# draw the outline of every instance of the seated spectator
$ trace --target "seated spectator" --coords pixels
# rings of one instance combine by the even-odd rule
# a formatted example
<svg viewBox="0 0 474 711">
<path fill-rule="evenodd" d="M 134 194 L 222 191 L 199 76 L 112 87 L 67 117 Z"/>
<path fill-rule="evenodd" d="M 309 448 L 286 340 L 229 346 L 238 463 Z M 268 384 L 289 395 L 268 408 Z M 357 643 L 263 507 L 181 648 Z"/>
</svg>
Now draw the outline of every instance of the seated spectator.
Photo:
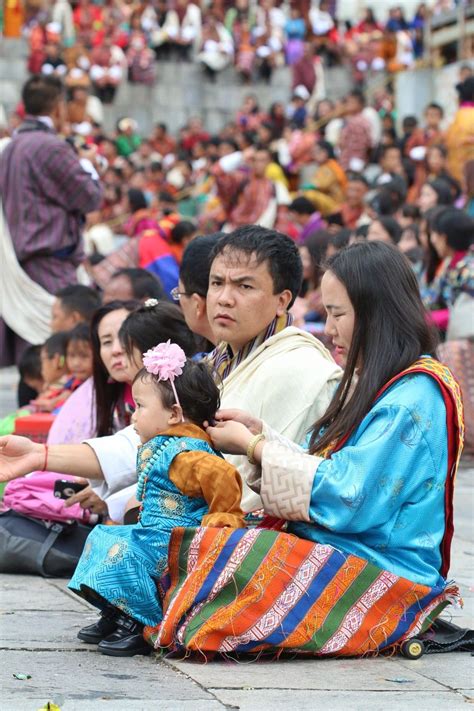
<svg viewBox="0 0 474 711">
<path fill-rule="evenodd" d="M 201 12 L 199 6 L 187 0 L 176 0 L 174 10 L 174 15 L 169 17 L 169 23 L 173 22 L 173 32 L 168 32 L 170 44 L 172 44 L 180 59 L 188 61 L 192 59 L 192 54 L 196 52 L 201 42 L 202 21 Z"/>
<path fill-rule="evenodd" d="M 61 55 L 61 50 L 59 45 L 55 42 L 47 42 L 44 48 L 44 56 L 41 68 L 41 73 L 47 75 L 54 75 L 63 78 L 67 71 L 66 65 Z"/>
<path fill-rule="evenodd" d="M 231 34 L 228 31 L 213 12 L 209 11 L 204 22 L 202 27 L 201 46 L 201 51 L 197 54 L 197 58 L 202 64 L 208 76 L 215 81 L 215 75 L 227 67 L 232 61 L 234 53 L 234 48 Z"/>
<path fill-rule="evenodd" d="M 397 245 L 400 241 L 402 234 L 402 228 L 393 217 L 381 215 L 370 223 L 367 234 L 367 238 L 370 242 L 375 240 L 385 242 L 388 244 Z"/>
<path fill-rule="evenodd" d="M 160 156 L 164 157 L 171 153 L 174 153 L 176 149 L 176 141 L 169 135 L 167 126 L 163 123 L 156 124 L 150 139 L 151 144 L 153 148 Z"/>
<path fill-rule="evenodd" d="M 103 37 L 100 44 L 94 47 L 91 53 L 91 58 L 90 77 L 99 98 L 105 104 L 109 104 L 113 102 L 118 87 L 124 77 L 124 67 L 126 63 L 125 55 L 119 46 L 113 43 L 113 38 L 108 34 Z"/>
<path fill-rule="evenodd" d="M 249 0 L 237 0 L 237 2 L 228 9 L 225 18 L 225 26 L 232 36 L 235 49 L 235 65 L 237 70 L 244 82 L 249 82 L 251 78 L 254 67 L 256 55 L 254 43 L 253 32 L 256 22 L 256 16 L 255 7 L 250 5 Z"/>
<path fill-rule="evenodd" d="M 367 181 L 363 176 L 356 174 L 349 174 L 348 179 L 345 201 L 341 206 L 339 212 L 342 218 L 343 226 L 353 229 L 356 227 L 359 220 L 362 216 L 365 210 L 365 198 L 369 187 Z"/>
<path fill-rule="evenodd" d="M 472 268 L 465 268 L 464 260 L 469 250 L 474 232 L 474 221 L 462 211 L 453 207 L 445 207 L 437 210 L 431 219 L 430 244 L 435 251 L 439 261 L 434 278 L 428 286 L 422 290 L 423 301 L 433 321 L 442 332 L 446 331 L 449 321 L 449 308 L 454 302 L 453 296 L 458 294 L 468 282 L 472 283 L 473 275 Z"/>
<path fill-rule="evenodd" d="M 132 13 L 130 20 L 130 32 L 128 42 L 128 46 L 125 54 L 128 67 L 128 78 L 131 83 L 143 84 L 149 86 L 153 85 L 156 77 L 155 68 L 155 53 L 149 48 L 147 37 L 142 27 L 141 11 L 136 11 Z"/>
<path fill-rule="evenodd" d="M 55 332 L 72 330 L 79 322 L 85 322 L 89 323 L 94 313 L 101 303 L 101 298 L 99 293 L 95 290 L 86 286 L 77 284 L 65 287 L 56 293 L 55 300 L 52 305 L 51 324 L 51 330 Z"/>
<path fill-rule="evenodd" d="M 142 26 L 147 29 L 150 35 L 150 44 L 155 53 L 156 59 L 169 59 L 172 39 L 177 36 L 179 30 L 179 26 L 176 13 L 168 7 L 168 0 L 158 0 L 152 5 L 147 5 L 141 17 L 142 21 Z"/>
<path fill-rule="evenodd" d="M 450 185 L 446 181 L 441 178 L 426 182 L 421 186 L 420 196 L 417 203 L 423 216 L 429 210 L 436 206 L 443 205 L 447 206 L 453 204 L 454 200 Z"/>
<path fill-rule="evenodd" d="M 318 166 L 309 184 L 305 184 L 302 188 L 304 196 L 311 200 L 316 208 L 323 217 L 337 210 L 343 204 L 347 183 L 347 177 L 344 171 L 335 157 L 334 149 L 330 143 L 323 140 L 319 140 L 313 151 L 314 158 Z"/>
<path fill-rule="evenodd" d="M 326 260 L 327 252 L 331 239 L 331 234 L 328 230 L 318 229 L 309 235 L 309 237 L 299 246 L 299 250 L 303 266 L 303 282 L 299 300 L 304 303 L 303 309 L 305 321 L 314 322 L 324 322 L 326 314 L 322 303 L 320 285 L 321 279 L 324 272 L 323 266 Z M 298 307 L 298 303 L 294 304 Z"/>
<path fill-rule="evenodd" d="M 300 232 L 297 240 L 303 245 L 310 235 L 323 227 L 324 223 L 319 212 L 317 211 L 313 202 L 306 197 L 297 197 L 288 207 L 289 214 L 294 221 L 300 228 Z"/>
<path fill-rule="evenodd" d="M 159 278 L 165 292 L 169 296 L 173 288 L 177 286 L 179 269 L 177 262 L 166 239 L 162 236 L 163 232 L 159 230 L 146 230 L 141 236 L 133 237 L 123 246 L 113 252 L 97 264 L 89 264 L 89 272 L 99 288 L 104 289 L 112 276 L 116 271 L 124 268 L 137 267 L 146 269 Z"/>
<path fill-rule="evenodd" d="M 41 371 L 41 345 L 36 345 L 34 346 L 30 346 L 25 350 L 20 359 L 18 366 L 19 373 L 22 380 L 27 386 L 38 393 L 44 388 L 44 382 Z"/>
<path fill-rule="evenodd" d="M 363 95 L 360 91 L 353 91 L 347 95 L 345 102 L 345 118 L 339 141 L 340 156 L 339 161 L 344 170 L 360 170 L 364 167 L 368 160 L 369 152 L 372 147 L 372 137 L 371 128 L 368 120 L 363 114 L 363 110 L 365 106 L 365 99 Z"/>
<path fill-rule="evenodd" d="M 116 145 L 119 156 L 127 157 L 137 150 L 141 142 L 141 139 L 137 133 L 136 134 L 138 126 L 135 120 L 130 118 L 122 118 L 117 123 L 117 132 Z"/>
<path fill-rule="evenodd" d="M 125 233 L 130 237 L 136 237 L 141 235 L 145 230 L 158 230 L 158 224 L 157 218 L 153 210 L 149 206 L 143 191 L 135 188 L 130 188 L 127 193 L 125 209 L 130 216 L 123 228 Z"/>
<path fill-rule="evenodd" d="M 180 265 L 182 261 L 183 253 L 187 246 L 196 236 L 196 225 L 190 221 L 185 220 L 180 222 L 179 222 L 171 229 L 169 241 L 170 248 L 178 264 Z"/>
<path fill-rule="evenodd" d="M 287 64 L 291 65 L 298 61 L 303 56 L 304 48 L 304 41 L 306 34 L 306 26 L 305 21 L 298 7 L 294 6 L 290 8 L 290 17 L 286 22 L 284 27 L 285 37 L 285 55 Z"/>
<path fill-rule="evenodd" d="M 206 297 L 208 289 L 211 255 L 213 250 L 223 233 L 215 233 L 211 235 L 198 237 L 187 245 L 180 268 L 178 287 L 172 291 L 172 298 L 179 303 L 188 326 L 192 332 L 205 339 L 212 348 L 216 345 L 213 332 L 207 316 L 207 308 Z"/>
<path fill-rule="evenodd" d="M 104 304 L 116 301 L 129 301 L 134 300 L 143 302 L 151 298 L 159 300 L 167 300 L 164 290 L 157 276 L 146 270 L 141 268 L 124 268 L 114 272 L 106 285 L 102 295 L 102 299 Z"/>
</svg>

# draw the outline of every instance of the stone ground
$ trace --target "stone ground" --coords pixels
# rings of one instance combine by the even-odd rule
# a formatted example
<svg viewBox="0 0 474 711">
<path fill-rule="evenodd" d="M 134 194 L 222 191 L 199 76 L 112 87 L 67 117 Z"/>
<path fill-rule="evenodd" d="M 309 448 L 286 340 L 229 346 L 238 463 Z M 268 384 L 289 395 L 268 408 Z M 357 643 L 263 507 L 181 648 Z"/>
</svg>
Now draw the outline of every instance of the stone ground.
<svg viewBox="0 0 474 711">
<path fill-rule="evenodd" d="M 66 581 L 25 576 L 1 575 L 0 580 L 0 669 L 1 709 L 7 711 L 36 711 L 51 700 L 64 711 L 148 711 L 154 708 L 176 711 L 215 711 L 222 709 L 273 711 L 277 707 L 308 711 L 323 706 L 330 710 L 400 709 L 412 705 L 418 709 L 431 711 L 467 709 L 474 701 L 473 658 L 468 654 L 428 655 L 414 662 L 399 657 L 358 660 L 294 660 L 274 662 L 213 662 L 206 664 L 175 659 L 144 658 L 116 659 L 98 654 L 94 647 L 79 642 L 75 635 L 81 627 L 94 621 L 97 615 L 90 606 L 67 591 Z M 459 624 L 472 627 L 474 607 L 474 530 L 473 521 L 474 467 L 466 461 L 458 474 L 455 513 L 456 532 L 453 548 L 452 576 L 460 583 L 465 605 L 463 610 L 452 610 L 448 616 Z M 0 414 L 8 411 L 14 403 L 14 376 L 12 371 L 0 371 Z M 30 679 L 20 681 L 13 676 L 19 673 L 32 675 Z"/>
</svg>

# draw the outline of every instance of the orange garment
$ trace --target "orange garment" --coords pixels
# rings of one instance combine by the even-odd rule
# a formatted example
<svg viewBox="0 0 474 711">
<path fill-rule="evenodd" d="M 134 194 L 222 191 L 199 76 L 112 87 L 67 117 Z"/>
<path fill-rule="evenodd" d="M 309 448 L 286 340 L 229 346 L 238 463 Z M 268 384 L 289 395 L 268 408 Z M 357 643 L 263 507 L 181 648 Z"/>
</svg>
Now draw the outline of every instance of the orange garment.
<svg viewBox="0 0 474 711">
<path fill-rule="evenodd" d="M 463 170 L 466 163 L 474 159 L 474 104 L 461 105 L 456 114 L 454 120 L 448 128 L 445 135 L 445 144 L 448 151 L 448 170 L 460 183 L 463 179 Z"/>
<path fill-rule="evenodd" d="M 173 484 L 184 494 L 193 498 L 204 498 L 208 505 L 209 512 L 202 520 L 202 526 L 221 527 L 226 526 L 236 528 L 245 527 L 244 515 L 240 506 L 242 494 L 242 482 L 237 469 L 223 458 L 205 452 L 191 451 L 177 455 L 169 470 L 169 477 Z M 184 423 L 170 427 L 164 434 L 180 437 L 190 437 L 203 440 L 212 446 L 212 441 L 203 429 L 192 423 Z"/>
<path fill-rule="evenodd" d="M 21 29 L 24 22 L 24 10 L 21 0 L 6 0 L 4 7 L 4 20 L 3 33 L 5 37 L 18 38 L 21 36 Z"/>
</svg>

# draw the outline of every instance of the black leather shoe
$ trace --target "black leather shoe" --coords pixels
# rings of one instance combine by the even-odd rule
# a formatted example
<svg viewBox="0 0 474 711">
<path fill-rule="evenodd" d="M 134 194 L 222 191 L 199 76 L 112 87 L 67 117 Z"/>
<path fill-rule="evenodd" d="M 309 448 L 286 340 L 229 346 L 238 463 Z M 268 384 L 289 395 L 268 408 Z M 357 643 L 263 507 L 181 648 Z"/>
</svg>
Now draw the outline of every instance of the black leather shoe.
<svg viewBox="0 0 474 711">
<path fill-rule="evenodd" d="M 117 624 L 113 616 L 106 616 L 102 615 L 96 623 L 83 628 L 78 632 L 77 637 L 83 641 L 90 644 L 99 644 L 99 642 L 111 634 L 117 628 Z"/>
<path fill-rule="evenodd" d="M 129 629 L 118 626 L 116 630 L 98 644 L 98 650 L 103 654 L 111 656 L 124 657 L 139 655 L 148 655 L 152 651 L 150 646 L 144 640 L 142 634 L 142 626 L 135 622 Z"/>
</svg>

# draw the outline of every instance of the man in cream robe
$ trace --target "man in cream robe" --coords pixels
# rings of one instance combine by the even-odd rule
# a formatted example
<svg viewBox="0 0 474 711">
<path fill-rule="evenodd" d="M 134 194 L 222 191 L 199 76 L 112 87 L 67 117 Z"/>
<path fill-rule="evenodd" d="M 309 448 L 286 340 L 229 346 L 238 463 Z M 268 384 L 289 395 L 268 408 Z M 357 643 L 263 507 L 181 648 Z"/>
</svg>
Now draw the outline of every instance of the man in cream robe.
<svg viewBox="0 0 474 711">
<path fill-rule="evenodd" d="M 210 327 L 219 345 L 208 357 L 221 379 L 221 409 L 242 409 L 265 421 L 277 431 L 296 442 L 302 442 L 307 431 L 326 410 L 341 377 L 341 371 L 323 345 L 308 333 L 292 326 L 288 310 L 299 292 L 302 278 L 302 266 L 297 248 L 291 240 L 280 233 L 250 224 L 218 239 L 213 251 L 207 298 L 197 293 L 183 281 L 179 281 L 183 312 L 195 331 L 204 332 L 195 316 L 191 319 L 191 310 L 194 304 L 201 320 L 206 322 L 206 336 Z M 136 483 L 136 460 L 138 437 L 131 426 L 111 436 L 86 440 L 86 445 L 73 446 L 69 453 L 66 445 L 49 447 L 49 465 L 56 471 L 103 480 L 99 487 L 94 487 L 98 494 L 107 500 L 110 516 L 117 521 L 123 513 L 123 500 L 134 494 L 134 487 L 128 492 L 122 491 Z M 243 510 L 248 512 L 262 507 L 258 496 L 245 486 L 242 501 Z M 243 473 L 247 457 L 225 455 Z M 80 500 L 82 492 L 75 499 Z"/>
<path fill-rule="evenodd" d="M 213 249 L 206 308 L 204 312 L 204 297 L 197 294 L 182 281 L 180 288 L 182 308 L 190 326 L 203 331 L 191 314 L 192 305 L 199 300 L 206 320 L 219 344 L 208 359 L 221 377 L 221 409 L 242 409 L 267 422 L 277 431 L 296 442 L 302 442 L 309 428 L 326 410 L 340 379 L 341 371 L 325 347 L 310 334 L 292 326 L 287 310 L 299 292 L 301 280 L 301 262 L 297 249 L 291 240 L 280 233 L 257 226 L 244 226 L 218 240 Z M 136 480 L 134 460 L 137 440 L 131 427 L 111 437 L 87 441 L 98 457 L 106 483 L 100 491 L 104 497 Z M 251 511 L 261 507 L 261 500 L 244 484 L 242 504 L 244 511 Z M 225 455 L 242 472 L 246 457 Z"/>
</svg>

